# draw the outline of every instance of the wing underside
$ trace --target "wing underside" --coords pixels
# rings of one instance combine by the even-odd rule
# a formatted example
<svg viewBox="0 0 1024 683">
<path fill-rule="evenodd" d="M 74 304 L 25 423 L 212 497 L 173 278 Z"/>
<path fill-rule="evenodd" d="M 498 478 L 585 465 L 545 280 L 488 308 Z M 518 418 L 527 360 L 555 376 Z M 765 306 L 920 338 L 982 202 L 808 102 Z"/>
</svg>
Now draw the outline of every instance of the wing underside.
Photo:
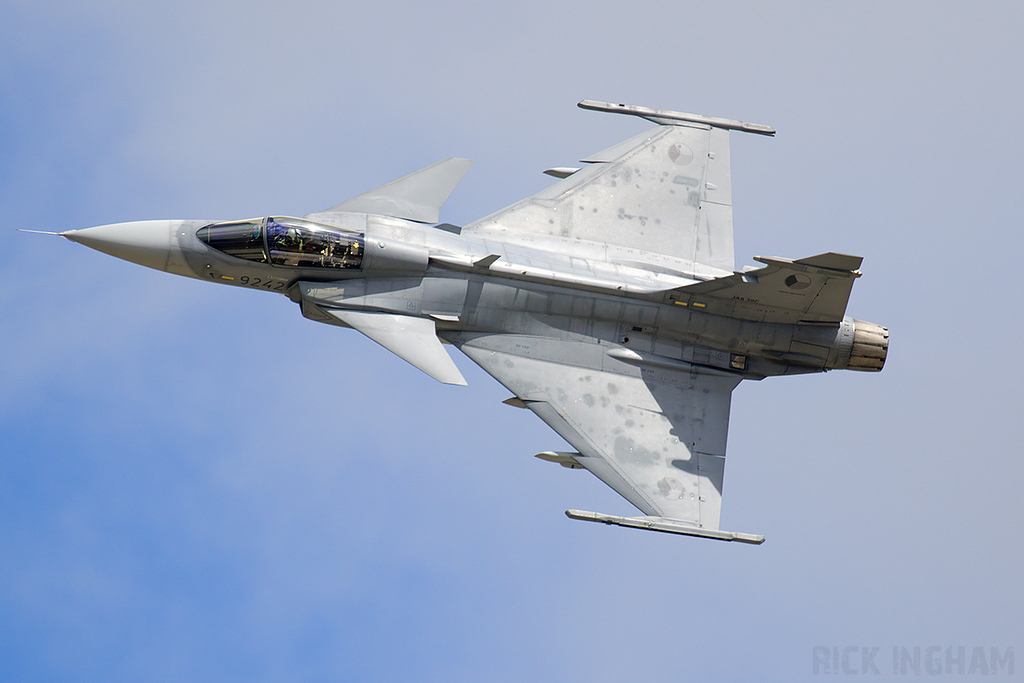
<svg viewBox="0 0 1024 683">
<path fill-rule="evenodd" d="M 681 267 L 695 273 L 707 270 L 732 272 L 734 265 L 731 186 L 728 130 L 690 122 L 673 122 L 660 126 L 585 159 L 590 165 L 535 195 L 465 227 L 463 232 L 490 235 L 508 242 L 523 242 L 540 235 L 563 239 L 567 250 L 577 241 L 613 245 L 640 254 L 648 253 L 677 258 Z"/>
<path fill-rule="evenodd" d="M 731 392 L 740 380 L 738 376 L 689 368 L 672 369 L 643 367 L 619 360 L 607 354 L 612 345 L 511 335 L 488 335 L 456 340 L 460 349 L 507 388 L 578 451 L 576 460 L 648 516 L 707 530 L 718 530 Z"/>
</svg>

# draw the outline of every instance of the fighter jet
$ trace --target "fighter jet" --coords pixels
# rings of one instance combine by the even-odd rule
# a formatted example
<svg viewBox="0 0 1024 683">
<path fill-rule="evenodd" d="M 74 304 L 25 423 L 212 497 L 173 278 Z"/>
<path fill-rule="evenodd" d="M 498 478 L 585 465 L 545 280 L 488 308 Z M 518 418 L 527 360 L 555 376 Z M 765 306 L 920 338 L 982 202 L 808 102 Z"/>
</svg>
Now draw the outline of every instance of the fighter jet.
<svg viewBox="0 0 1024 683">
<path fill-rule="evenodd" d="M 439 210 L 470 167 L 471 160 L 449 158 L 328 209 L 301 217 L 273 216 L 231 221 L 157 220 L 115 224 L 58 233 L 69 240 L 144 266 L 212 282 L 273 292 L 289 297 L 307 319 L 357 330 L 441 383 L 466 384 L 441 342 L 460 350 L 514 394 L 506 403 L 533 412 L 572 447 L 536 456 L 568 468 L 588 470 L 644 513 L 632 518 L 567 509 L 570 518 L 713 539 L 761 544 L 764 536 L 719 530 L 731 392 L 743 380 L 842 369 L 880 371 L 888 348 L 888 329 L 844 315 L 854 280 L 860 276 L 861 257 L 829 252 L 799 259 L 754 257 L 762 266 L 734 270 L 729 131 L 774 136 L 773 128 L 739 121 L 586 100 L 580 108 L 639 117 L 657 125 L 581 161 L 581 167 L 547 169 L 559 181 L 537 194 L 465 226 L 439 224 Z"/>
</svg>

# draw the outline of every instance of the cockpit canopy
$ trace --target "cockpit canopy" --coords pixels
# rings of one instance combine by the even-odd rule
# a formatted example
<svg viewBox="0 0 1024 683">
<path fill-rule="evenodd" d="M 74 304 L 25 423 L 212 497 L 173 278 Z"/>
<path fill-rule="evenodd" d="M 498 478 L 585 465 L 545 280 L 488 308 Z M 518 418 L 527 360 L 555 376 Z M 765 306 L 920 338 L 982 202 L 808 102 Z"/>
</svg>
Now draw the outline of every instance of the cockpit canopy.
<svg viewBox="0 0 1024 683">
<path fill-rule="evenodd" d="M 364 234 L 301 219 L 286 217 L 267 217 L 267 218 L 233 222 L 214 223 L 200 228 L 196 234 L 199 239 L 211 247 L 229 255 L 251 261 L 289 267 L 355 269 L 361 268 L 364 249 Z"/>
</svg>

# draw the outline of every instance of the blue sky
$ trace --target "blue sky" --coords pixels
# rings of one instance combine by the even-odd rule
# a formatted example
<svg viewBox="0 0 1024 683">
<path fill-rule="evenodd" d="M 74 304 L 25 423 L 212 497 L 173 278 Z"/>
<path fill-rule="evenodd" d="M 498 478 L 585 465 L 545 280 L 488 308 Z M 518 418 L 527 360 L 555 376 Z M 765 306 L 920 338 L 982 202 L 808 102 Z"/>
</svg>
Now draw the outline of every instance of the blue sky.
<svg viewBox="0 0 1024 683">
<path fill-rule="evenodd" d="M 1022 106 L 1024 8 L 1018 3 L 516 3 L 374 3 L 355 9 L 334 3 L 118 2 L 12 2 L 0 9 L 0 196 L 8 228 L 0 233 L 0 331 L 0 678 L 15 681 L 428 681 L 811 680 L 814 647 L 879 646 L 880 680 L 892 680 L 891 647 L 1015 647 L 1017 677 L 1024 666 L 1024 533 L 1021 394 L 1019 270 L 1024 220 Z M 564 444 L 531 414 L 500 405 L 507 393 L 462 356 L 455 358 L 470 387 L 442 386 L 355 333 L 308 322 L 285 297 L 209 285 L 124 263 L 63 240 L 14 232 L 15 227 L 55 231 L 145 218 L 234 218 L 320 210 L 449 155 L 477 160 L 441 217 L 461 225 L 546 187 L 545 168 L 567 165 L 642 130 L 643 122 L 578 110 L 584 97 L 772 124 L 777 138 L 732 135 L 736 264 L 751 264 L 753 255 L 800 257 L 832 250 L 866 257 L 847 312 L 890 327 L 893 346 L 881 375 L 845 372 L 744 383 L 734 393 L 722 527 L 767 535 L 759 548 L 570 522 L 566 507 L 632 515 L 632 508 L 593 477 L 530 457 Z"/>
</svg>

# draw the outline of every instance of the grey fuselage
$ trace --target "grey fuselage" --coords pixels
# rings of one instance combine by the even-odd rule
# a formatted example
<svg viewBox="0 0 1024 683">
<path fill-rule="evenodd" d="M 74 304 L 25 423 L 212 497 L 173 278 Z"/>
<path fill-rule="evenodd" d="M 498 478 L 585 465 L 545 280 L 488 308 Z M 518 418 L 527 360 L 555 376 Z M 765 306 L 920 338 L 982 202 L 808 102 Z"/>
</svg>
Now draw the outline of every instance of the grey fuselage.
<svg viewBox="0 0 1024 683">
<path fill-rule="evenodd" d="M 462 234 L 453 226 L 431 226 L 395 218 L 353 213 L 336 215 L 332 225 L 287 218 L 275 219 L 359 236 L 364 245 L 358 265 L 339 268 L 310 264 L 288 265 L 229 255 L 198 238 L 199 229 L 220 223 L 208 221 L 150 221 L 128 224 L 136 236 L 145 230 L 167 233 L 166 250 L 159 252 L 160 238 L 153 238 L 154 248 L 139 255 L 111 251 L 89 239 L 88 233 L 111 226 L 64 233 L 66 237 L 120 257 L 180 275 L 242 287 L 277 292 L 300 304 L 303 315 L 315 321 L 347 326 L 327 311 L 334 309 L 366 310 L 433 319 L 439 338 L 452 343 L 487 334 L 510 334 L 603 343 L 633 352 L 636 361 L 672 365 L 692 364 L 724 370 L 751 379 L 848 367 L 856 322 L 846 317 L 839 326 L 769 323 L 706 312 L 699 297 L 674 297 L 672 290 L 729 273 L 693 275 L 666 257 L 656 272 L 631 265 L 629 249 L 585 243 L 558 244 L 558 237 L 545 237 L 539 245 L 500 242 Z"/>
</svg>

